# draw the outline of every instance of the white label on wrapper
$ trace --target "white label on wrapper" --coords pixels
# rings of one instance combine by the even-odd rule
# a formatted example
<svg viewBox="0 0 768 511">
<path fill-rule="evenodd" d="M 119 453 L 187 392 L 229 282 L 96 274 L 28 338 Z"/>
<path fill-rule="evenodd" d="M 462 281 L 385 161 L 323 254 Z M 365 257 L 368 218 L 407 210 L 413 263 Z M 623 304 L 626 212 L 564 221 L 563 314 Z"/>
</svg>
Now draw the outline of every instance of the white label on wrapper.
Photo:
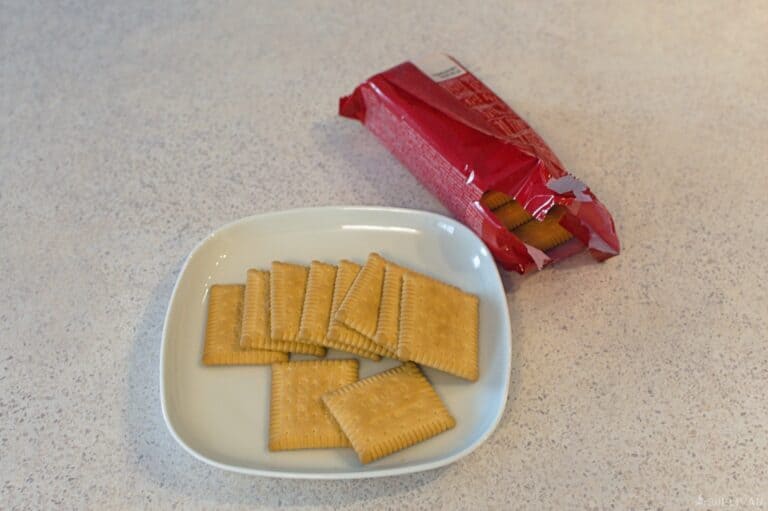
<svg viewBox="0 0 768 511">
<path fill-rule="evenodd" d="M 467 72 L 453 60 L 444 54 L 433 54 L 412 60 L 412 63 L 435 82 L 441 82 L 464 74 Z"/>
</svg>

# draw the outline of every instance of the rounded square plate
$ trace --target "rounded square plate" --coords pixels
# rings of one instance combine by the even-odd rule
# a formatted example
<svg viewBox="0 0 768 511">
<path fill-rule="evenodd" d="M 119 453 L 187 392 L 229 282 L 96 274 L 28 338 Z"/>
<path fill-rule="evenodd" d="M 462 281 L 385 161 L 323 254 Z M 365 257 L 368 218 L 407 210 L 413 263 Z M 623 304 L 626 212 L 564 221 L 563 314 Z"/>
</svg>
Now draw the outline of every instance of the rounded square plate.
<svg viewBox="0 0 768 511">
<path fill-rule="evenodd" d="M 506 298 L 496 264 L 483 242 L 466 227 L 450 218 L 422 211 L 373 207 L 323 207 L 270 213 L 246 218 L 222 227 L 200 243 L 190 254 L 179 276 L 165 318 L 161 354 L 160 383 L 163 414 L 171 434 L 190 454 L 217 467 L 247 474 L 277 477 L 326 479 L 389 476 L 431 469 L 448 464 L 466 455 L 488 438 L 500 420 L 507 398 L 510 374 L 511 338 Z M 270 452 L 267 447 L 270 374 L 269 366 L 204 367 L 201 360 L 207 309 L 207 291 L 212 284 L 243 283 L 248 268 L 268 268 L 272 260 L 309 264 L 312 259 L 335 263 L 344 258 L 363 263 L 370 252 L 378 252 L 384 257 L 480 296 L 480 378 L 475 384 L 429 368 L 424 371 L 456 419 L 457 427 L 432 439 L 364 466 L 351 449 L 328 449 Z M 361 359 L 360 374 L 363 378 L 399 364 L 392 360 L 372 361 Z M 330 358 L 350 358 L 348 354 L 328 350 Z"/>
</svg>

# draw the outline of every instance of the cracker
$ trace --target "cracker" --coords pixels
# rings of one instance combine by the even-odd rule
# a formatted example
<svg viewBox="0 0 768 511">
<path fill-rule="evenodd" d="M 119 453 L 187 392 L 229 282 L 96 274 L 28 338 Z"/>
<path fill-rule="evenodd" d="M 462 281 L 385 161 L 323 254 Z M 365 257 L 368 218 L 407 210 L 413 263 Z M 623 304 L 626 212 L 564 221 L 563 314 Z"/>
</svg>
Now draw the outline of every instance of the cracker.
<svg viewBox="0 0 768 511">
<path fill-rule="evenodd" d="M 337 321 L 332 319 L 326 338 L 327 343 L 332 343 L 344 346 L 350 346 L 356 349 L 372 354 L 376 357 L 387 356 L 394 357 L 394 353 L 374 342 L 369 338 Z M 336 315 L 350 289 L 361 271 L 361 266 L 353 262 L 342 260 L 339 265 L 334 290 L 332 305 L 332 317 Z M 329 344 L 325 344 L 331 347 L 337 347 Z"/>
<path fill-rule="evenodd" d="M 362 269 L 355 279 L 342 303 L 334 317 L 335 320 L 369 338 L 373 338 L 376 331 L 386 261 L 376 253 L 371 253 Z"/>
<path fill-rule="evenodd" d="M 308 268 L 304 266 L 274 261 L 271 266 L 270 283 L 271 313 L 271 335 L 273 339 L 287 341 L 297 341 L 308 274 Z"/>
<path fill-rule="evenodd" d="M 378 344 L 393 352 L 397 351 L 400 311 L 400 299 L 402 282 L 402 278 L 407 270 L 393 263 L 387 262 L 385 269 L 377 327 L 373 340 Z"/>
<path fill-rule="evenodd" d="M 240 346 L 241 323 L 243 307 L 245 285 L 212 285 L 209 290 L 209 300 L 208 313 L 202 361 L 206 365 L 224 365 L 267 364 L 288 360 L 288 354 L 271 351 L 244 349 Z"/>
<path fill-rule="evenodd" d="M 248 269 L 246 279 L 240 341 L 241 348 L 258 348 L 270 339 L 269 314 L 269 272 L 252 269 Z"/>
<path fill-rule="evenodd" d="M 310 265 L 298 336 L 299 341 L 315 344 L 322 344 L 327 332 L 330 318 L 334 285 L 337 271 L 336 266 L 323 263 L 313 260 Z"/>
<path fill-rule="evenodd" d="M 262 348 L 321 356 L 325 355 L 326 350 L 319 346 L 297 341 L 308 274 L 308 268 L 304 266 L 276 261 L 272 263 L 270 274 L 270 330 L 271 340 L 265 344 Z"/>
<path fill-rule="evenodd" d="M 484 204 L 488 209 L 494 210 L 514 200 L 512 197 L 502 192 L 495 191 L 491 190 L 484 193 L 481 199 L 482 204 Z"/>
<path fill-rule="evenodd" d="M 273 364 L 272 372 L 269 429 L 269 447 L 271 451 L 311 448 L 349 447 L 350 443 L 320 399 L 323 394 L 353 383 L 358 380 L 358 360 L 323 360 L 321 361 L 302 361 Z"/>
<path fill-rule="evenodd" d="M 339 267 L 331 266 L 333 270 L 333 282 L 329 276 L 330 272 L 324 267 L 329 266 L 322 263 L 317 263 L 315 271 L 311 265 L 299 335 L 299 341 L 350 353 L 377 361 L 381 359 L 381 356 L 354 345 L 350 345 L 335 339 L 329 339 L 327 335 L 329 328 L 330 318 L 338 307 L 352 282 L 359 271 L 360 266 L 348 261 L 342 261 Z M 340 283 L 345 284 L 339 288 L 339 292 L 343 293 L 340 298 L 336 297 L 336 289 Z M 328 308 L 327 317 L 324 312 L 326 304 Z M 321 325 L 324 325 L 322 331 L 318 331 Z M 311 313 L 310 309 L 318 309 Z M 330 289 L 326 286 L 330 283 Z"/>
<path fill-rule="evenodd" d="M 322 399 L 346 435 L 362 463 L 368 463 L 397 451 L 428 439 L 455 426 L 455 421 L 427 379 L 415 364 L 408 362 L 400 366 L 323 395 Z"/>
<path fill-rule="evenodd" d="M 353 345 L 348 344 L 335 340 L 327 339 L 323 341 L 325 347 L 352 354 L 375 361 L 379 361 L 382 357 L 377 354 L 357 347 Z"/>
<path fill-rule="evenodd" d="M 565 208 L 556 204 L 550 210 L 546 217 L 541 221 L 537 221 L 533 220 L 522 225 L 514 230 L 514 234 L 522 241 L 543 251 L 551 249 L 571 239 L 573 235 L 560 225 L 560 221 L 566 212 Z"/>
<path fill-rule="evenodd" d="M 513 201 L 506 204 L 493 211 L 494 214 L 499 220 L 508 230 L 512 230 L 521 225 L 529 221 L 533 218 L 517 201 Z"/>
<path fill-rule="evenodd" d="M 326 339 L 323 344 L 331 348 L 356 354 L 377 361 L 383 356 L 394 358 L 394 354 L 366 337 L 338 322 L 332 322 Z"/>
<path fill-rule="evenodd" d="M 347 260 L 341 260 L 338 265 L 331 306 L 332 316 L 333 317 L 341 305 L 349 289 L 352 285 L 359 273 L 362 267 L 358 264 Z"/>
<path fill-rule="evenodd" d="M 479 301 L 477 296 L 466 293 L 455 287 L 420 274 L 406 273 L 403 277 L 398 344 L 397 354 L 400 359 L 412 361 L 447 372 L 471 381 L 476 381 L 479 375 L 478 364 L 478 327 Z"/>
</svg>

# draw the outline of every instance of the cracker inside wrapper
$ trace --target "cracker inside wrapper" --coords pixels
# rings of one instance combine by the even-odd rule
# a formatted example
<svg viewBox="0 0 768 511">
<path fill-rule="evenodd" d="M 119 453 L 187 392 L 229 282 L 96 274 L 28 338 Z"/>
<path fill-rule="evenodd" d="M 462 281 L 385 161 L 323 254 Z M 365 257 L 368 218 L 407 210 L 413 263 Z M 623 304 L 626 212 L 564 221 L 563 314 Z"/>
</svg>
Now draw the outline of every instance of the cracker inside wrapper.
<svg viewBox="0 0 768 511">
<path fill-rule="evenodd" d="M 549 147 L 528 124 L 484 84 L 453 58 L 446 55 L 433 56 L 403 63 L 368 79 L 340 101 L 339 115 L 359 120 L 461 221 L 474 231 L 489 247 L 495 258 L 504 268 L 522 273 L 570 256 L 587 247 L 595 259 L 602 261 L 619 253 L 620 246 L 611 215 L 586 185 L 568 173 Z M 491 211 L 507 203 L 505 195 L 515 201 L 533 220 L 542 221 L 554 206 L 560 206 L 565 210 L 558 222 L 571 236 L 562 242 L 543 250 L 527 242 L 509 227 Z M 494 193 L 488 205 L 480 199 L 488 192 Z"/>
</svg>

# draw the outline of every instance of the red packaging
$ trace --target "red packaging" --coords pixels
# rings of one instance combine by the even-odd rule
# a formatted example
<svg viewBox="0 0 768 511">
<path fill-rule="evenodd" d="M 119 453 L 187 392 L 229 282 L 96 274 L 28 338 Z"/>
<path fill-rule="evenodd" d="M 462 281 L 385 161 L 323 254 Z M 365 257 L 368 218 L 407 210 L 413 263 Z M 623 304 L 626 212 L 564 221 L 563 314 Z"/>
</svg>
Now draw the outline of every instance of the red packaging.
<svg viewBox="0 0 768 511">
<path fill-rule="evenodd" d="M 352 94 L 340 99 L 339 115 L 360 120 L 453 214 L 481 237 L 503 268 L 523 273 L 533 267 L 541 268 L 547 264 L 565 258 L 587 247 L 595 259 L 602 261 L 619 253 L 620 246 L 611 215 L 585 184 L 569 174 L 551 150 L 532 128 L 492 91 L 454 59 L 445 55 L 436 55 L 413 62 L 406 62 L 370 78 L 355 89 Z M 502 225 L 488 208 L 480 202 L 483 193 L 490 190 L 503 192 L 514 198 L 535 218 L 541 220 L 556 203 L 564 206 L 568 212 L 559 223 L 575 237 L 545 253 L 524 243 Z"/>
</svg>

